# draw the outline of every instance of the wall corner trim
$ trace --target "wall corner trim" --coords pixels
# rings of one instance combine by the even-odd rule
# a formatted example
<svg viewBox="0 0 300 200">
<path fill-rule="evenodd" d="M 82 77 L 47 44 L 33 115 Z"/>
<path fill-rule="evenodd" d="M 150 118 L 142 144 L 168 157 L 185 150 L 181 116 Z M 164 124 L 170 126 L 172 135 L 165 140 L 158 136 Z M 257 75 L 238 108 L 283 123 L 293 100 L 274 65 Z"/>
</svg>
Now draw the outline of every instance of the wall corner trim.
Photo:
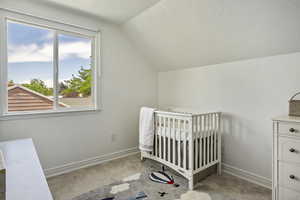
<svg viewBox="0 0 300 200">
<path fill-rule="evenodd" d="M 261 186 L 270 189 L 272 189 L 272 180 L 271 180 L 267 178 L 256 174 L 245 170 L 240 169 L 230 165 L 223 163 L 222 162 L 223 171 L 224 173 L 243 179 L 247 181 Z"/>
<path fill-rule="evenodd" d="M 109 161 L 129 156 L 135 154 L 139 153 L 139 151 L 138 147 L 133 147 L 116 152 L 103 155 L 95 157 L 80 161 L 70 163 L 56 167 L 51 168 L 47 169 L 44 170 L 45 176 L 48 178 L 68 173 L 79 169 L 88 167 L 108 162 Z"/>
</svg>

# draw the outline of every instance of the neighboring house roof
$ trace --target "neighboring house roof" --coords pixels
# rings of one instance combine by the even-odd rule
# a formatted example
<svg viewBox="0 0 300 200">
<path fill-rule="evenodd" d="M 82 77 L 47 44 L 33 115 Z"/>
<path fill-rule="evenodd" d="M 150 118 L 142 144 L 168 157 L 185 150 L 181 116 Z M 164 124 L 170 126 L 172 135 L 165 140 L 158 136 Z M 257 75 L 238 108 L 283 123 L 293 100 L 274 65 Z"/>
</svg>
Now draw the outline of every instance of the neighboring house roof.
<svg viewBox="0 0 300 200">
<path fill-rule="evenodd" d="M 8 88 L 8 112 L 25 111 L 48 110 L 52 109 L 54 100 L 50 98 L 20 85 L 15 85 Z M 68 105 L 62 103 L 58 103 L 63 107 L 68 107 Z"/>
</svg>

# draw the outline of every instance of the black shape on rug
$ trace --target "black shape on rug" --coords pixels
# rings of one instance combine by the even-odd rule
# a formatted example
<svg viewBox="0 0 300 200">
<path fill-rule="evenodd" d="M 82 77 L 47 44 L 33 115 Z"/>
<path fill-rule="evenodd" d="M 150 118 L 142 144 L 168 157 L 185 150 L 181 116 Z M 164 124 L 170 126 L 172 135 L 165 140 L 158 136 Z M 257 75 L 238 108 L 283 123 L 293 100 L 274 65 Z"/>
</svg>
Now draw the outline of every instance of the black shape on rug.
<svg viewBox="0 0 300 200">
<path fill-rule="evenodd" d="M 138 194 L 134 197 L 131 197 L 126 200 L 134 200 L 143 199 L 147 197 L 147 196 L 144 192 L 141 192 L 137 193 Z"/>
<path fill-rule="evenodd" d="M 167 194 L 169 193 L 163 192 L 158 192 L 160 195 L 160 197 L 163 197 Z"/>
</svg>

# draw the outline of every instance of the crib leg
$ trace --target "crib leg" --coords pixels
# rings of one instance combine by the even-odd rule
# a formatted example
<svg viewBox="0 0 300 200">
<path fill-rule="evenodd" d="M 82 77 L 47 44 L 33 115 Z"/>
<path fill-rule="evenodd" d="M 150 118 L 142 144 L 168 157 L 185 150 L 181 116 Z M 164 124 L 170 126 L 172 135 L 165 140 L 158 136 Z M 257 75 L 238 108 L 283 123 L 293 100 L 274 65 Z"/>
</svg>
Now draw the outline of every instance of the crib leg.
<svg viewBox="0 0 300 200">
<path fill-rule="evenodd" d="M 220 177 L 222 174 L 222 165 L 220 161 L 217 166 L 217 172 Z"/>
<path fill-rule="evenodd" d="M 144 152 L 141 152 L 141 158 L 140 156 L 141 161 L 144 161 L 145 160 L 144 156 Z"/>
<path fill-rule="evenodd" d="M 194 188 L 194 182 L 193 178 L 190 178 L 189 181 L 188 185 L 189 183 L 189 190 L 193 190 Z"/>
<path fill-rule="evenodd" d="M 190 172 L 188 176 L 188 184 L 189 190 L 193 190 L 194 188 L 194 177 L 193 172 Z"/>
</svg>

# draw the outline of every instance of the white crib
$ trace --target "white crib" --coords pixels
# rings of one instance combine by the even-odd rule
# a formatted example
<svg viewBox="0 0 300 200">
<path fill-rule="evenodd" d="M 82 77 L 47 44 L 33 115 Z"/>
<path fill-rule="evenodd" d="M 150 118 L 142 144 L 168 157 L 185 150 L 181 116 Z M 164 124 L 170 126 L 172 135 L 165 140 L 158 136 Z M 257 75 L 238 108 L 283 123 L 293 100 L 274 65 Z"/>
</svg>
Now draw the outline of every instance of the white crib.
<svg viewBox="0 0 300 200">
<path fill-rule="evenodd" d="M 219 112 L 201 114 L 181 113 L 177 112 L 155 111 L 155 128 L 154 147 L 152 153 L 145 152 L 141 152 L 141 158 L 149 158 L 157 161 L 173 169 L 189 180 L 189 189 L 193 191 L 194 185 L 194 176 L 201 171 L 214 165 L 218 164 L 218 174 L 221 174 L 221 135 L 220 131 L 221 113 Z"/>
</svg>

